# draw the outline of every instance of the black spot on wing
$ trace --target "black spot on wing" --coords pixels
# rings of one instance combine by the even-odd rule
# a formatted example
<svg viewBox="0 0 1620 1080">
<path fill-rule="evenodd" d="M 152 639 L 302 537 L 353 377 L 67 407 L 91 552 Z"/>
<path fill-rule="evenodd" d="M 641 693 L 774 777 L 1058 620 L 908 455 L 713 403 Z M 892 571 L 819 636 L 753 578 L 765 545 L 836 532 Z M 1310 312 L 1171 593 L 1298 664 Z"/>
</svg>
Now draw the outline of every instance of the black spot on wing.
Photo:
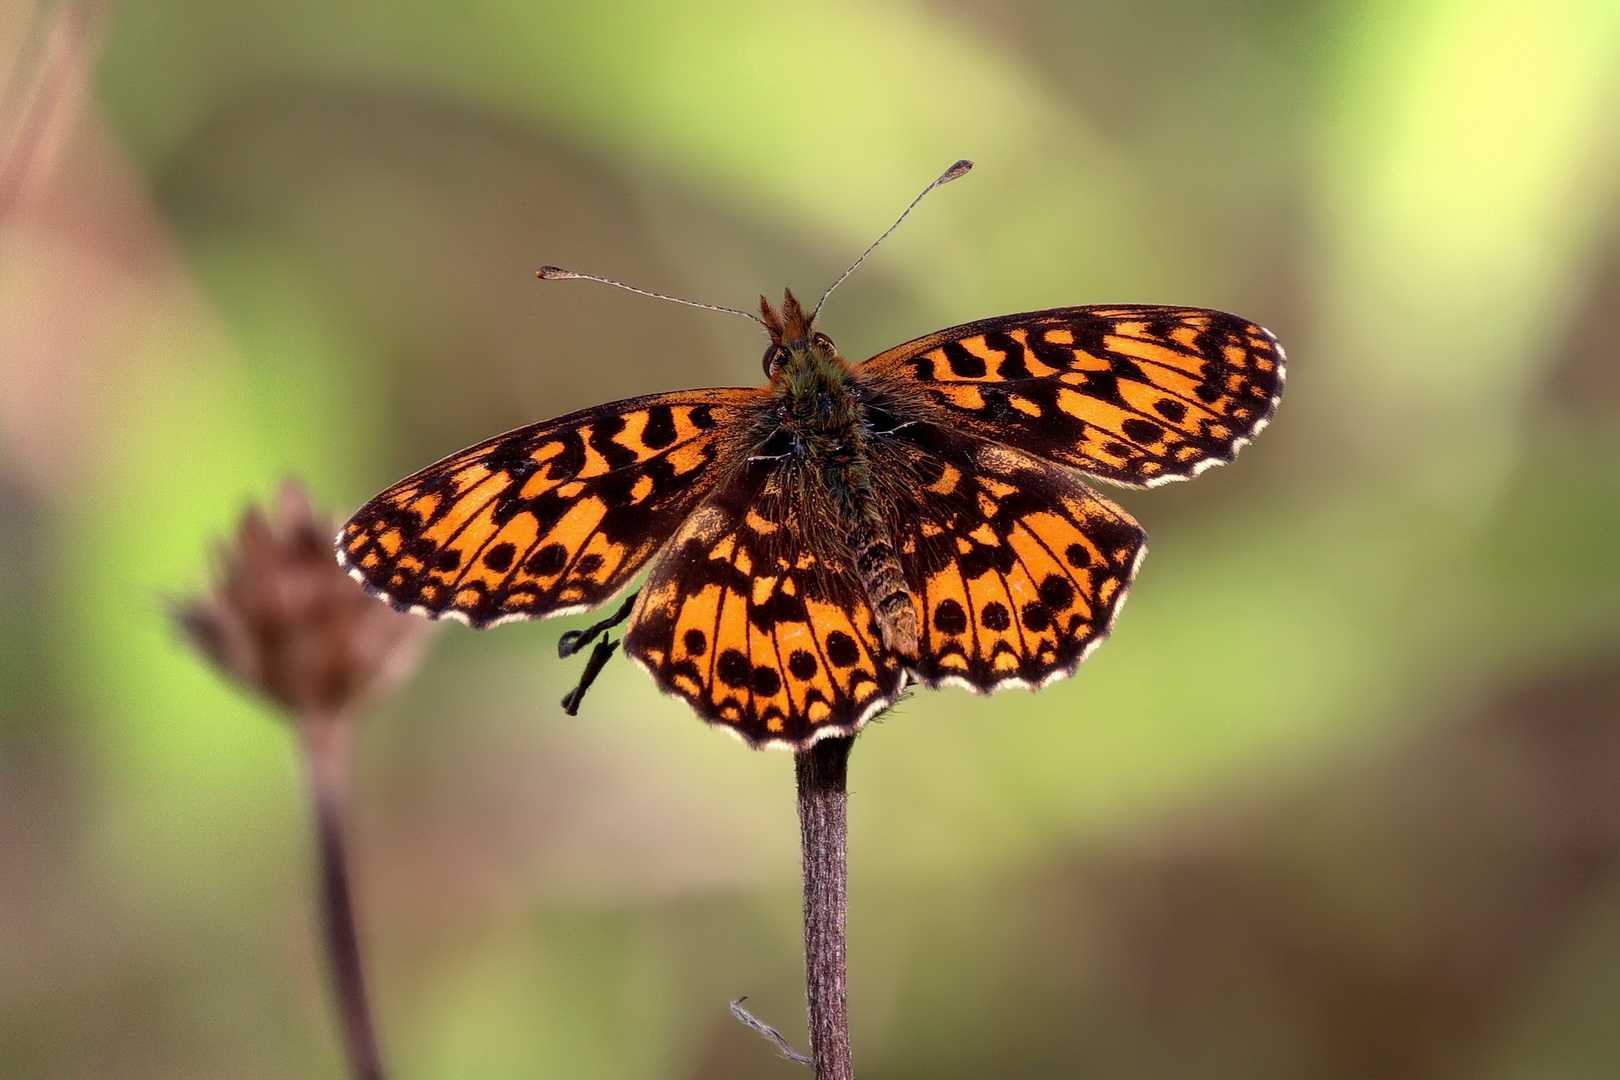
<svg viewBox="0 0 1620 1080">
<path fill-rule="evenodd" d="M 511 437 L 499 441 L 484 454 L 480 463 L 493 472 L 504 472 L 520 483 L 540 467 L 531 455 L 536 447 L 530 439 L 519 437 Z"/>
<path fill-rule="evenodd" d="M 647 420 L 642 436 L 642 441 L 648 448 L 661 449 L 669 446 L 675 442 L 677 435 L 672 408 L 667 405 L 655 405 L 647 410 Z"/>
<path fill-rule="evenodd" d="M 1118 385 L 1118 376 L 1112 371 L 1085 371 L 1085 382 L 1076 388 L 1081 393 L 1124 409 L 1130 408 L 1120 391 Z"/>
<path fill-rule="evenodd" d="M 1139 444 L 1150 445 L 1157 443 L 1162 440 L 1164 433 L 1163 428 L 1156 424 L 1133 416 L 1126 419 L 1122 422 L 1121 429 L 1123 434 Z"/>
<path fill-rule="evenodd" d="M 1051 610 L 1044 603 L 1037 601 L 1025 602 L 1020 612 L 1023 625 L 1032 632 L 1041 633 L 1048 629 L 1052 624 Z"/>
<path fill-rule="evenodd" d="M 761 697 L 768 698 L 777 694 L 781 688 L 781 679 L 777 671 L 768 666 L 761 665 L 754 667 L 750 684 L 754 693 Z"/>
<path fill-rule="evenodd" d="M 981 620 L 985 626 L 994 631 L 1000 632 L 1009 629 L 1011 625 L 1010 615 L 1005 605 L 996 601 L 992 601 L 985 604 L 980 612 Z"/>
<path fill-rule="evenodd" d="M 958 377 L 971 379 L 982 378 L 987 374 L 987 366 L 984 359 L 970 352 L 959 341 L 949 341 L 943 347 L 943 353 L 953 373 Z"/>
<path fill-rule="evenodd" d="M 561 482 L 574 478 L 583 470 L 586 462 L 585 440 L 578 429 L 566 429 L 557 433 L 555 439 L 563 445 L 561 451 L 544 462 L 546 474 L 551 480 Z"/>
<path fill-rule="evenodd" d="M 622 416 L 609 415 L 595 420 L 590 426 L 589 447 L 604 458 L 610 469 L 619 469 L 633 464 L 641 457 L 636 451 L 617 441 L 615 437 L 623 432 L 628 424 Z"/>
<path fill-rule="evenodd" d="M 933 626 L 942 633 L 952 635 L 964 634 L 968 625 L 966 613 L 960 603 L 954 599 L 947 598 L 937 604 L 934 611 Z"/>
<path fill-rule="evenodd" d="M 985 335 L 985 342 L 988 347 L 1003 354 L 1003 359 L 997 363 L 997 371 L 1000 377 L 1005 380 L 1027 379 L 1033 376 L 1026 363 L 1024 346 L 1003 331 L 991 331 Z"/>
<path fill-rule="evenodd" d="M 1047 341 L 1040 331 L 1032 331 L 1029 335 L 1030 348 L 1039 362 L 1060 372 L 1069 370 L 1075 366 L 1075 357 L 1074 346 Z"/>
<path fill-rule="evenodd" d="M 860 660 L 859 650 L 854 639 L 844 632 L 836 630 L 827 635 L 825 645 L 827 657 L 830 663 L 839 668 L 851 668 Z"/>
<path fill-rule="evenodd" d="M 1173 423 L 1179 423 L 1184 420 L 1187 413 L 1187 407 L 1181 402 L 1166 398 L 1158 400 L 1154 405 L 1154 409 L 1162 416 Z"/>
<path fill-rule="evenodd" d="M 734 689 L 741 689 L 750 685 L 753 673 L 753 668 L 745 654 L 736 649 L 726 649 L 719 655 L 716 666 L 716 674 L 725 685 Z"/>
<path fill-rule="evenodd" d="M 525 568 L 529 573 L 538 577 L 550 577 L 559 574 L 566 564 L 568 555 L 566 548 L 562 544 L 553 542 L 540 547 L 526 562 Z"/>
</svg>

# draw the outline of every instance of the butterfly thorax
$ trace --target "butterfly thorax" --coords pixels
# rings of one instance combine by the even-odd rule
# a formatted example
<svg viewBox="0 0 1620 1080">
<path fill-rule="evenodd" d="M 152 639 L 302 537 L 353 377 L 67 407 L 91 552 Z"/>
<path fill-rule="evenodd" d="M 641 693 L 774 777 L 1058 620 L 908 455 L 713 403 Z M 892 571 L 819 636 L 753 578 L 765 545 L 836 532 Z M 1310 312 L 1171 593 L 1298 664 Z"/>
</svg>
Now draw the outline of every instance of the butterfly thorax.
<svg viewBox="0 0 1620 1080">
<path fill-rule="evenodd" d="M 774 344 L 766 355 L 775 405 L 773 439 L 790 446 L 795 471 L 816 489 L 814 502 L 830 509 L 848 552 L 854 573 L 870 601 L 883 640 L 891 650 L 908 657 L 916 655 L 918 639 L 916 605 L 895 550 L 892 523 L 884 512 L 873 483 L 866 408 L 857 393 L 851 369 L 828 337 L 814 332 L 790 291 L 779 314 L 761 299 Z"/>
</svg>

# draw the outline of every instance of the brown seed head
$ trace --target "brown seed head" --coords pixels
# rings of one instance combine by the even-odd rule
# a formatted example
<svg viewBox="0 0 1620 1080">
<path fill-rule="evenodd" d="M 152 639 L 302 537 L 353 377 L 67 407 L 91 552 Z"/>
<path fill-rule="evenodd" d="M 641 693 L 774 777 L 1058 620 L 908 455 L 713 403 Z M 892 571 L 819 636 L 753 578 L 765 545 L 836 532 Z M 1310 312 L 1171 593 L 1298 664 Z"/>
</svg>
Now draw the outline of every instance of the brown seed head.
<svg viewBox="0 0 1620 1080">
<path fill-rule="evenodd" d="M 414 669 L 429 623 L 397 612 L 367 594 L 334 563 L 329 543 L 335 524 L 314 510 L 300 484 L 285 482 L 270 510 L 251 506 L 244 514 L 235 538 L 218 546 L 216 583 L 211 591 L 173 604 L 172 616 L 194 646 L 235 681 L 302 718 L 343 715 L 403 680 Z"/>
</svg>

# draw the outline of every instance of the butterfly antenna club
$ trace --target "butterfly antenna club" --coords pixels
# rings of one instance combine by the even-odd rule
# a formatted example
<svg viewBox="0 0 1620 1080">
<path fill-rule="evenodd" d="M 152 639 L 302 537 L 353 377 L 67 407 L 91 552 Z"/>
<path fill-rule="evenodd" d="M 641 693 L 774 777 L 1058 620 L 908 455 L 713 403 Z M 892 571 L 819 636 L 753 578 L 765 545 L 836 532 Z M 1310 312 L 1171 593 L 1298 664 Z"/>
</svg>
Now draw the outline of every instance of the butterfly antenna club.
<svg viewBox="0 0 1620 1080">
<path fill-rule="evenodd" d="M 614 280 L 547 265 L 536 271 L 536 276 L 543 280 L 579 279 L 605 284 L 637 294 L 702 309 L 729 313 L 747 318 L 763 326 L 767 326 L 760 317 L 749 312 L 722 306 L 698 302 L 639 288 Z"/>
<path fill-rule="evenodd" d="M 908 206 L 890 227 L 845 271 L 823 293 L 811 314 L 809 322 L 813 325 L 823 305 L 835 289 L 856 270 L 867 257 L 893 233 L 919 203 L 935 189 L 967 174 L 973 167 L 973 161 L 964 159 L 956 162 L 924 189 Z"/>
</svg>

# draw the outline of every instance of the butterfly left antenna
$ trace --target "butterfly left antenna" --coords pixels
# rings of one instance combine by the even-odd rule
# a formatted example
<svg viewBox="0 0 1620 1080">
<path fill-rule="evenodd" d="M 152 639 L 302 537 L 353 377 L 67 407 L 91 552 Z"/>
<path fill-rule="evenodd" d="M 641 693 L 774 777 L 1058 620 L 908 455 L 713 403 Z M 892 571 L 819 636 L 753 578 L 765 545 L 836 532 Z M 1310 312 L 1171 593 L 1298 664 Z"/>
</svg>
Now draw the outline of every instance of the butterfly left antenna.
<svg viewBox="0 0 1620 1080">
<path fill-rule="evenodd" d="M 536 271 L 536 276 L 543 280 L 577 279 L 597 282 L 649 297 L 671 301 L 676 303 L 701 309 L 725 312 L 745 317 L 769 329 L 767 325 L 759 316 L 737 309 L 692 301 L 657 292 L 642 289 L 611 279 L 577 272 L 553 266 L 545 266 Z"/>
<path fill-rule="evenodd" d="M 936 188 L 966 175 L 972 169 L 974 162 L 964 159 L 956 162 L 937 178 L 917 196 L 894 223 L 842 274 L 823 293 L 810 316 L 809 322 L 812 326 L 823 305 L 834 290 L 857 269 L 871 253 L 893 233 L 919 203 Z"/>
</svg>

